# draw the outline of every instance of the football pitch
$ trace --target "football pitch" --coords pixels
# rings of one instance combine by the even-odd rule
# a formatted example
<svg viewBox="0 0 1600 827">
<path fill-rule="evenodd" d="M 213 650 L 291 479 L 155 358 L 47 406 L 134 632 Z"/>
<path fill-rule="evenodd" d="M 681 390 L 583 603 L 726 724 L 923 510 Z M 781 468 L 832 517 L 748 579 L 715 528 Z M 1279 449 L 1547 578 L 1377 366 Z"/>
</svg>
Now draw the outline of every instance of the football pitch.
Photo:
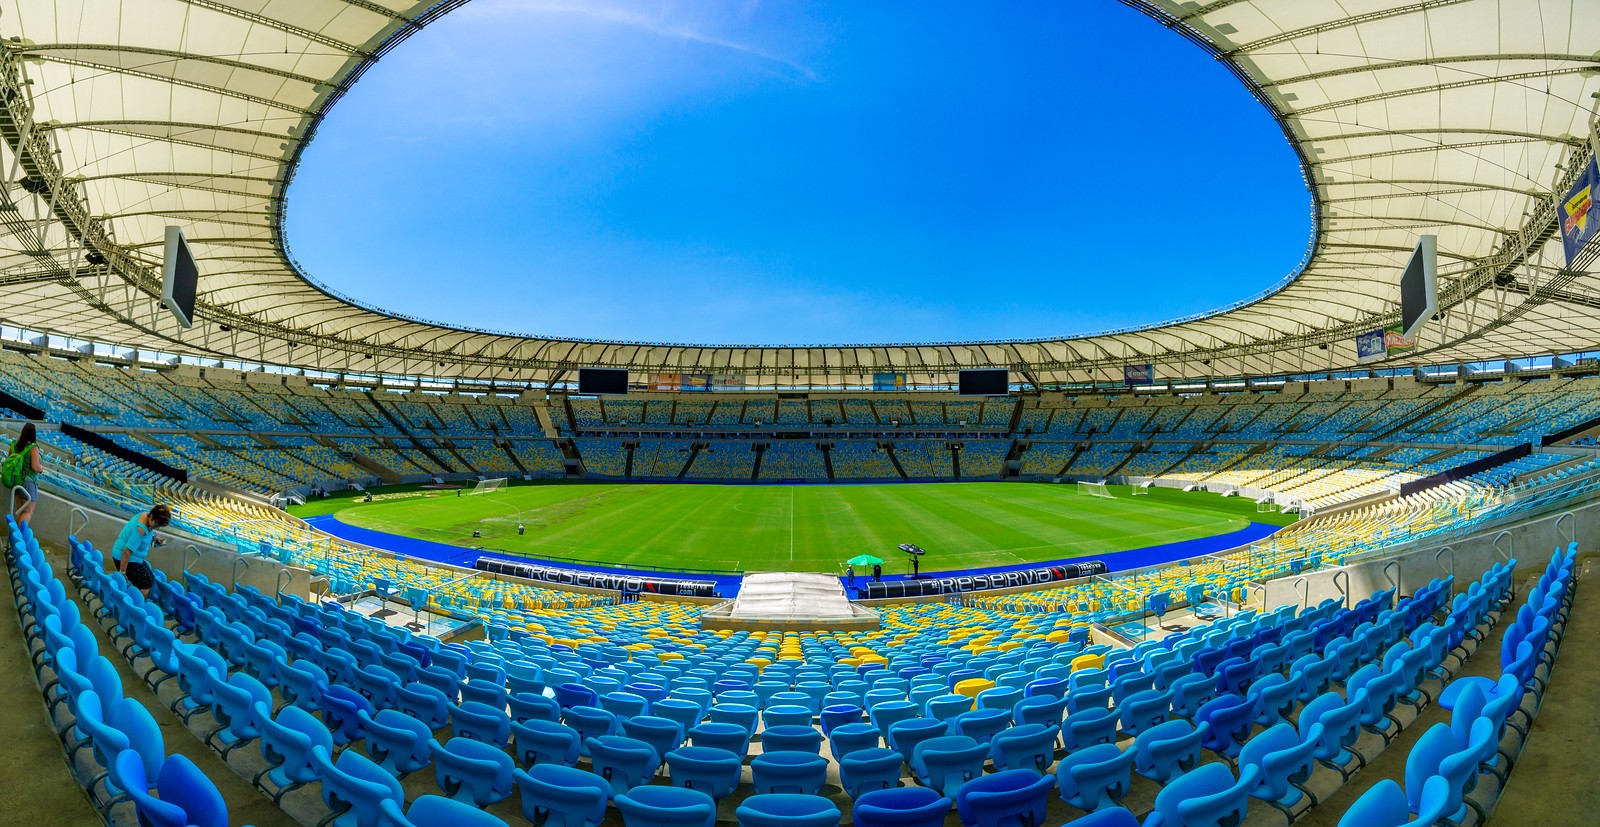
<svg viewBox="0 0 1600 827">
<path fill-rule="evenodd" d="M 1074 484 L 974 483 L 768 486 L 580 483 L 523 484 L 480 495 L 398 488 L 378 490 L 371 504 L 347 495 L 290 509 L 299 516 L 331 513 L 350 525 L 464 547 L 483 547 L 555 560 L 689 569 L 842 571 L 844 560 L 863 553 L 883 558 L 885 573 L 910 571 L 900 543 L 913 543 L 925 548 L 924 572 L 1055 560 L 1152 546 L 1226 533 L 1244 528 L 1250 521 L 1287 525 L 1293 516 L 1258 512 L 1252 500 L 1157 488 L 1150 495 L 1132 496 L 1127 486 L 1111 486 L 1113 500 L 1082 495 Z"/>
</svg>

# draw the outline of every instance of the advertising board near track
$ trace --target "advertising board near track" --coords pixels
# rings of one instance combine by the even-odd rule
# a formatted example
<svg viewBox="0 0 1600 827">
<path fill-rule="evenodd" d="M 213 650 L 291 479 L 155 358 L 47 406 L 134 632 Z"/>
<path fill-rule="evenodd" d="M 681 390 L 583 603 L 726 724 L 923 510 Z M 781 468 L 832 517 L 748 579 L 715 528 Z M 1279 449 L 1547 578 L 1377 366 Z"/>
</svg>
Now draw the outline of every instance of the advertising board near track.
<svg viewBox="0 0 1600 827">
<path fill-rule="evenodd" d="M 868 599 L 959 593 L 1040 584 L 1093 576 L 1106 573 L 1107 567 L 1103 562 L 1095 560 L 1005 571 L 874 582 L 867 583 L 867 595 Z"/>
<path fill-rule="evenodd" d="M 474 564 L 474 568 L 488 572 L 559 584 L 618 591 L 628 594 L 658 594 L 678 596 L 715 597 L 715 582 L 651 577 L 555 567 L 480 557 Z"/>
</svg>

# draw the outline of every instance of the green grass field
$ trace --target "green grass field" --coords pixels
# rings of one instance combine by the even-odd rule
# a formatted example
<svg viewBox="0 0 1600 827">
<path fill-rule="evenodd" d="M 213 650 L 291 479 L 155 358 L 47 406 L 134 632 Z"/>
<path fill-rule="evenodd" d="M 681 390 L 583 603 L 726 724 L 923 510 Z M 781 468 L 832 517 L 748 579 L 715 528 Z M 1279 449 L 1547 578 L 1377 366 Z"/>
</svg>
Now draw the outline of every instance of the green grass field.
<svg viewBox="0 0 1600 827">
<path fill-rule="evenodd" d="M 692 569 L 839 571 L 844 560 L 863 552 L 884 558 L 887 573 L 908 569 L 898 543 L 914 543 L 926 549 L 925 570 L 934 571 L 1051 560 L 1144 547 L 1232 532 L 1253 521 L 1287 525 L 1293 516 L 1256 513 L 1252 500 L 1162 489 L 1135 498 L 1126 486 L 1112 486 L 1115 500 L 1079 495 L 1074 484 L 980 483 L 779 486 L 570 483 L 516 485 L 492 494 L 457 497 L 455 492 L 394 488 L 377 491 L 378 501 L 364 504 L 347 495 L 290 509 L 299 516 L 332 513 L 347 524 L 454 545 L 489 547 L 554 559 Z"/>
</svg>

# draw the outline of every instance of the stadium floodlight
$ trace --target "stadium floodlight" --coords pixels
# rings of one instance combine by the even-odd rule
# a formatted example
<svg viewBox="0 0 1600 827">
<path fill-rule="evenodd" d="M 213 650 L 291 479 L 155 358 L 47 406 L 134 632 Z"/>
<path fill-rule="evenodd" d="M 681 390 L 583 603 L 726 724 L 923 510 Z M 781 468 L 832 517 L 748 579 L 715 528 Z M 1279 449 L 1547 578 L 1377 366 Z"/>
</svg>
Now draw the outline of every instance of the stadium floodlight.
<svg viewBox="0 0 1600 827">
<path fill-rule="evenodd" d="M 1077 490 L 1080 495 L 1087 495 L 1102 498 L 1110 499 L 1115 497 L 1110 493 L 1106 481 L 1101 481 L 1097 482 L 1079 481 L 1077 484 Z"/>
<path fill-rule="evenodd" d="M 498 491 L 507 484 L 507 478 L 482 479 L 470 491 L 465 492 L 470 495 L 493 493 Z"/>
</svg>

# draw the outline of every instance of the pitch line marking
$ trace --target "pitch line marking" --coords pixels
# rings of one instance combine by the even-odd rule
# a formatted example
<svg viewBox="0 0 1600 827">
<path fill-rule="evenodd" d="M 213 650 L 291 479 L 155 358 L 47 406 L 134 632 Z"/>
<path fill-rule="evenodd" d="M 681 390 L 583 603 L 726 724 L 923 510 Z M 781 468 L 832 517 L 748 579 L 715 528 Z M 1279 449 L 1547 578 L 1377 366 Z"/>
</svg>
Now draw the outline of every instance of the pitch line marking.
<svg viewBox="0 0 1600 827">
<path fill-rule="evenodd" d="M 819 517 L 834 514 L 843 513 L 854 510 L 852 505 L 848 503 L 841 503 L 840 507 L 825 511 L 808 514 L 809 517 Z M 735 511 L 760 516 L 769 513 L 766 510 L 758 508 L 754 509 L 747 508 L 742 504 L 736 504 L 731 508 Z"/>
</svg>

